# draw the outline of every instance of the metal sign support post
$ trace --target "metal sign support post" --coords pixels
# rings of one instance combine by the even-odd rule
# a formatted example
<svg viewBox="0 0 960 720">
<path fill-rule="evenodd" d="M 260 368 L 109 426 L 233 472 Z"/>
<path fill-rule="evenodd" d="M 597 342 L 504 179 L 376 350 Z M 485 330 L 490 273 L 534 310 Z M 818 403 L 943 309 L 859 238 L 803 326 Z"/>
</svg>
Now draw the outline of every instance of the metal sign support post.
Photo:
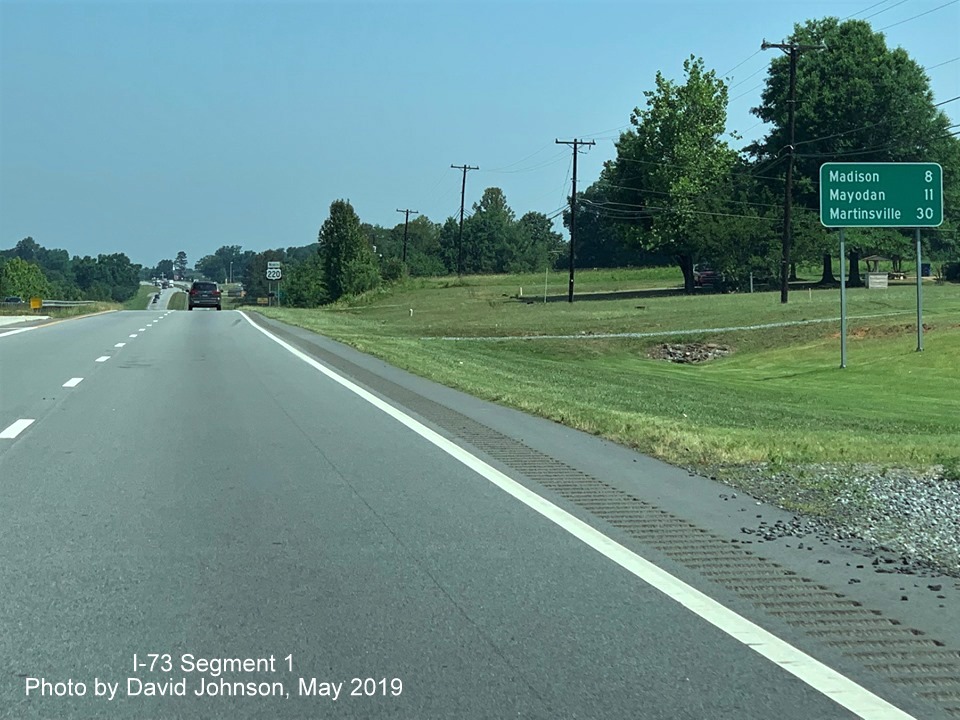
<svg viewBox="0 0 960 720">
<path fill-rule="evenodd" d="M 844 228 L 840 227 L 840 256 L 841 272 L 840 287 L 841 339 L 841 368 L 846 368 L 846 280 L 846 262 L 844 236 Z"/>
<path fill-rule="evenodd" d="M 922 310 L 922 280 L 921 273 L 922 269 L 921 260 L 922 260 L 921 247 L 920 228 L 916 228 L 915 232 L 916 240 L 916 251 L 917 263 L 916 267 L 917 277 L 917 342 L 917 352 L 923 352 L 923 333 Z"/>
</svg>

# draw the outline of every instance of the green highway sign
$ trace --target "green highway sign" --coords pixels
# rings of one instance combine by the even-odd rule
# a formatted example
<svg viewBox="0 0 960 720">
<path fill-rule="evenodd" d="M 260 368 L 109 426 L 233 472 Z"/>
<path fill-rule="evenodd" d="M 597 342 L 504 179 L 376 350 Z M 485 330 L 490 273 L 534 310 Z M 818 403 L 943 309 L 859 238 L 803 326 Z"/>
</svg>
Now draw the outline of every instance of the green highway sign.
<svg viewBox="0 0 960 720">
<path fill-rule="evenodd" d="M 820 220 L 825 227 L 902 227 L 906 228 L 937 227 L 943 223 L 942 167 L 936 163 L 831 163 L 823 163 L 820 169 Z"/>
</svg>

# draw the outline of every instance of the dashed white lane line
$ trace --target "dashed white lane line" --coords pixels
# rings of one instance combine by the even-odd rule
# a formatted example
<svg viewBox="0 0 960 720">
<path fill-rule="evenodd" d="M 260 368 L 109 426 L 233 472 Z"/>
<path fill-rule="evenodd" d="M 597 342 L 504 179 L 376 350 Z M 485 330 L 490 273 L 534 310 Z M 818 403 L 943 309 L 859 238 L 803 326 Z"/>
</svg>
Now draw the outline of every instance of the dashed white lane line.
<svg viewBox="0 0 960 720">
<path fill-rule="evenodd" d="M 150 323 L 146 325 L 147 328 L 152 327 L 152 325 L 154 324 Z"/>
<path fill-rule="evenodd" d="M 101 356 L 96 359 L 96 362 L 105 362 L 109 360 L 111 356 Z"/>
<path fill-rule="evenodd" d="M 11 439 L 15 438 L 25 429 L 30 425 L 35 422 L 35 419 L 19 419 L 13 423 L 1 432 L 0 433 L 0 439 Z"/>
<path fill-rule="evenodd" d="M 21 328 L 0 332 L 0 337 L 8 336 L 30 331 L 36 329 L 36 325 L 35 327 Z"/>
<path fill-rule="evenodd" d="M 136 338 L 138 335 L 136 333 L 128 335 L 131 338 Z"/>
<path fill-rule="evenodd" d="M 139 327 L 138 332 L 145 332 L 145 328 L 140 328 Z"/>
<path fill-rule="evenodd" d="M 124 342 L 118 342 L 120 343 L 116 343 L 114 347 L 119 348 L 121 348 L 125 346 L 127 344 Z"/>
<path fill-rule="evenodd" d="M 913 716 L 876 695 L 838 671 L 828 666 L 688 584 L 527 488 L 458 445 L 254 323 L 245 313 L 240 313 L 251 326 L 299 359 L 377 408 L 588 546 L 728 635 L 864 720 L 916 720 Z"/>
<path fill-rule="evenodd" d="M 79 377 L 74 377 L 76 378 L 72 378 L 63 384 L 62 387 L 68 388 L 72 388 L 77 386 L 84 379 Z"/>
</svg>

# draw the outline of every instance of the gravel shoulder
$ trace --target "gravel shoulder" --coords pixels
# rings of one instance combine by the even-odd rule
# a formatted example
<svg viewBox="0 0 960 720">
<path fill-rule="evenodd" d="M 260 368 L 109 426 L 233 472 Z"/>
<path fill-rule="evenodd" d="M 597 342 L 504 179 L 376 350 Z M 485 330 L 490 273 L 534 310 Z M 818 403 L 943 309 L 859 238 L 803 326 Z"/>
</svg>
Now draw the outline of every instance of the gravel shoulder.
<svg viewBox="0 0 960 720">
<path fill-rule="evenodd" d="M 948 478 L 948 469 L 938 466 L 921 469 L 893 468 L 867 464 L 819 464 L 791 467 L 764 465 L 711 468 L 708 473 L 714 478 L 765 501 L 801 515 L 792 525 L 744 528 L 743 533 L 772 537 L 818 535 L 840 540 L 858 540 L 868 546 L 878 570 L 890 572 L 916 573 L 934 571 L 960 578 L 960 481 Z"/>
</svg>

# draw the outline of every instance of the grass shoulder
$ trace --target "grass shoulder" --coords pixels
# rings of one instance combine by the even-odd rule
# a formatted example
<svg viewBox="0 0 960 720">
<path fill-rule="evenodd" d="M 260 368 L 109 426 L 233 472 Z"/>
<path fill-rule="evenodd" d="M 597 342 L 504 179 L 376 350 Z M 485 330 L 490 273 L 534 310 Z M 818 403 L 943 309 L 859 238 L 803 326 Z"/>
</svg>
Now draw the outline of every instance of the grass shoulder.
<svg viewBox="0 0 960 720">
<path fill-rule="evenodd" d="M 734 482 L 744 471 L 756 478 L 777 477 L 777 468 L 840 464 L 878 464 L 927 471 L 960 436 L 960 388 L 952 359 L 960 355 L 960 286 L 925 287 L 925 351 L 916 353 L 915 290 L 909 286 L 881 291 L 861 289 L 849 291 L 849 367 L 839 369 L 838 293 L 834 290 L 796 292 L 785 306 L 776 293 L 686 296 L 638 287 L 639 276 L 598 271 L 578 273 L 581 283 L 610 298 L 573 302 L 528 302 L 517 298 L 522 277 L 506 276 L 419 280 L 321 309 L 257 308 L 265 315 L 324 334 L 415 373 L 469 393 L 600 435 L 667 461 L 714 475 L 723 468 Z M 720 343 L 732 351 L 728 356 L 701 364 L 680 364 L 652 358 L 657 347 L 666 342 Z M 793 509 L 828 514 L 837 488 L 812 479 L 798 496 L 786 492 L 782 504 Z M 635 288 L 630 297 L 621 297 L 625 284 Z"/>
</svg>

